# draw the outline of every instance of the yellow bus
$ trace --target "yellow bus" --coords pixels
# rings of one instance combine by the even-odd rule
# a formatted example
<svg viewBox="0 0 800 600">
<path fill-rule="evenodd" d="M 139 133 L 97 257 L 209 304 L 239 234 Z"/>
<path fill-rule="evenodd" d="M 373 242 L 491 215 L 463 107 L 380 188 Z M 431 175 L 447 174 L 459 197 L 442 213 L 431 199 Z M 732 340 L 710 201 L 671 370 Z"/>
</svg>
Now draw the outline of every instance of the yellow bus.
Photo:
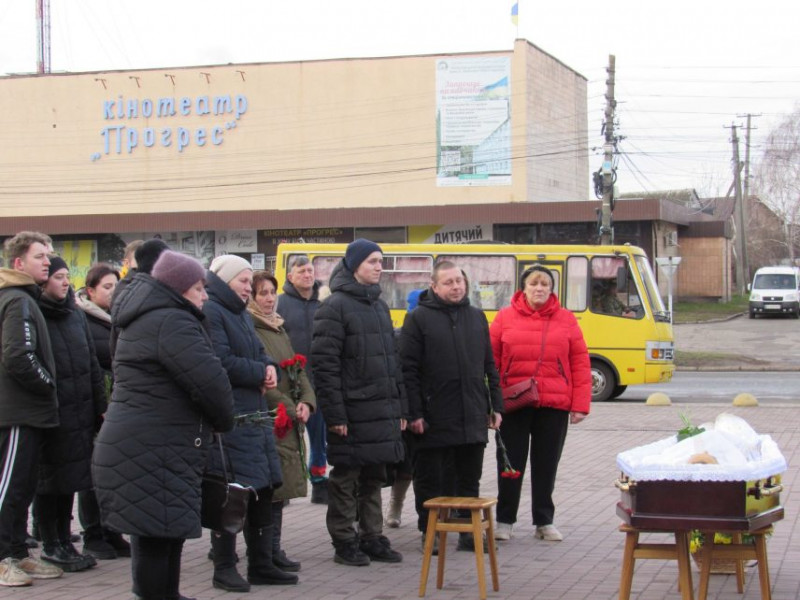
<svg viewBox="0 0 800 600">
<path fill-rule="evenodd" d="M 490 322 L 501 308 L 509 305 L 520 275 L 526 268 L 535 263 L 547 266 L 555 275 L 555 290 L 562 305 L 574 313 L 584 334 L 590 352 L 593 380 L 593 401 L 604 401 L 621 395 L 628 385 L 667 382 L 672 378 L 674 345 L 671 321 L 660 296 L 652 269 L 644 251 L 633 246 L 463 244 L 381 244 L 383 251 L 382 297 L 390 307 L 394 325 L 400 328 L 407 310 L 411 291 L 428 288 L 433 265 L 440 260 L 450 260 L 462 268 L 468 278 L 470 303 L 482 309 Z M 346 244 L 280 244 L 277 251 L 275 275 L 281 286 L 285 280 L 287 262 L 292 255 L 306 255 L 314 265 L 316 279 L 326 286 L 333 269 L 345 253 Z"/>
</svg>

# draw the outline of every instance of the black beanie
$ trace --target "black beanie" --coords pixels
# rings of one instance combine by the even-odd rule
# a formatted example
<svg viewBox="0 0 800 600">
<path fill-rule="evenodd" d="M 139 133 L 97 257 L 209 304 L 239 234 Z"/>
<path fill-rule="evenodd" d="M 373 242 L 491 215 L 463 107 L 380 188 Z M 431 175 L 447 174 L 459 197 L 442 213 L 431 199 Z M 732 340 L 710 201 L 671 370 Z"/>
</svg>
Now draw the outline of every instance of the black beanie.
<svg viewBox="0 0 800 600">
<path fill-rule="evenodd" d="M 373 253 L 377 251 L 382 253 L 381 247 L 375 242 L 362 238 L 358 238 L 348 245 L 346 251 L 344 261 L 347 268 L 354 273 L 363 261 Z"/>
<path fill-rule="evenodd" d="M 197 260 L 182 253 L 166 250 L 159 257 L 152 269 L 152 277 L 181 294 L 185 292 L 197 282 L 205 279 L 205 270 Z"/>
<path fill-rule="evenodd" d="M 169 249 L 168 245 L 161 239 L 155 238 L 146 241 L 136 249 L 134 256 L 137 264 L 137 270 L 147 274 L 151 274 L 155 264 L 162 252 Z"/>
<path fill-rule="evenodd" d="M 522 274 L 520 278 L 519 285 L 520 290 L 524 288 L 527 278 L 535 272 L 541 272 L 545 274 L 550 278 L 553 291 L 555 291 L 555 282 L 553 274 L 551 270 L 544 266 L 540 264 L 536 263 L 527 268 Z"/>
<path fill-rule="evenodd" d="M 65 268 L 69 270 L 67 263 L 60 257 L 56 255 L 48 256 L 50 263 L 49 268 L 49 272 L 48 277 L 52 276 L 56 272 Z"/>
</svg>

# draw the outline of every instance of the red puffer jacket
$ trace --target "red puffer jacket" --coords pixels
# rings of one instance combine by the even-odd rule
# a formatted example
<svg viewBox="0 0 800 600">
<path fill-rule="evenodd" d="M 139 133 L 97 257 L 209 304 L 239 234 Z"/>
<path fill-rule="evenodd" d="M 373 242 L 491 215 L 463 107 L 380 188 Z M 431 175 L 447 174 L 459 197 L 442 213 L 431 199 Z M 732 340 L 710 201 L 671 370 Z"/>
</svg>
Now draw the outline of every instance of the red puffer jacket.
<svg viewBox="0 0 800 600">
<path fill-rule="evenodd" d="M 542 348 L 542 335 L 546 321 L 550 321 L 546 334 L 543 359 L 537 375 L 541 405 L 567 411 L 589 413 L 591 398 L 591 371 L 587 347 L 577 321 L 571 312 L 560 307 L 557 297 L 552 294 L 543 307 L 535 312 L 528 304 L 522 291 L 518 291 L 514 295 L 510 306 L 503 309 L 498 313 L 490 327 L 491 341 L 495 360 L 501 379 L 501 386 L 512 385 L 534 374 Z"/>
</svg>

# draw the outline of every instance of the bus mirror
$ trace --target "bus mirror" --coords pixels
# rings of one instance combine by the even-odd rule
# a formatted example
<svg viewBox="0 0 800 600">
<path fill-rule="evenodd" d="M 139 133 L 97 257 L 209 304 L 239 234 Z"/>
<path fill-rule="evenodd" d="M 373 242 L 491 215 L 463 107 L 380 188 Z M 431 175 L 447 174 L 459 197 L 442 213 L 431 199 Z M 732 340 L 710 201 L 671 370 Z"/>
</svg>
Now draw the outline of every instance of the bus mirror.
<svg viewBox="0 0 800 600">
<path fill-rule="evenodd" d="M 626 266 L 622 266 L 617 269 L 617 274 L 616 278 L 617 282 L 617 290 L 623 290 L 627 289 L 628 281 L 628 274 Z"/>
</svg>

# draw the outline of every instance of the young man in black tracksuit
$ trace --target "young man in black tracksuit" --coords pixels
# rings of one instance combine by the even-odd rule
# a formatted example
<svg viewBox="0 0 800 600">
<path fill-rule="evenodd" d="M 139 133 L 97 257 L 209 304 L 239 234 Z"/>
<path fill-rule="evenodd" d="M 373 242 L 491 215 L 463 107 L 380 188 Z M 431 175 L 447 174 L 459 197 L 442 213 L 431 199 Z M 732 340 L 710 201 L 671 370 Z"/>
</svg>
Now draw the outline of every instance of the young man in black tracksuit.
<svg viewBox="0 0 800 600">
<path fill-rule="evenodd" d="M 60 577 L 63 573 L 60 568 L 30 556 L 25 542 L 28 508 L 34 498 L 39 474 L 39 462 L 45 429 L 59 426 L 54 360 L 46 323 L 37 303 L 41 290 L 39 286 L 49 278 L 49 255 L 50 237 L 34 232 L 21 232 L 5 241 L 5 258 L 7 267 L 0 269 L 0 336 L 2 340 L 0 351 L 0 586 L 30 586 L 33 580 Z"/>
</svg>

